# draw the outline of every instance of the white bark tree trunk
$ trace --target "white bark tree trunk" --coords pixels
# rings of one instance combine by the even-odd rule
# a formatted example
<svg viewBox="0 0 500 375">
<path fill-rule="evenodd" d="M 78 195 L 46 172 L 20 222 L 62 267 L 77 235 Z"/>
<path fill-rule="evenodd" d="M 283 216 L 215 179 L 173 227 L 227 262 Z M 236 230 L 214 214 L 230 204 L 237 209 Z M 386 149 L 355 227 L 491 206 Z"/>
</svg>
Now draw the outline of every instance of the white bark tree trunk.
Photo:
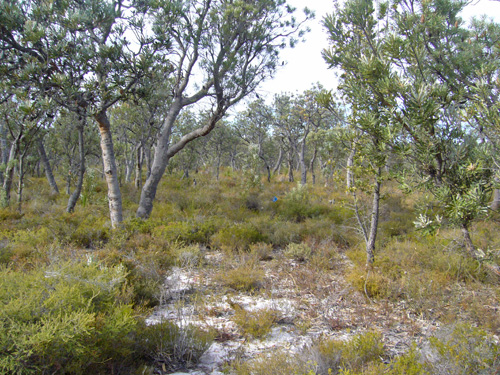
<svg viewBox="0 0 500 375">
<path fill-rule="evenodd" d="M 104 167 L 104 172 L 108 188 L 108 197 L 111 223 L 112 228 L 116 228 L 123 222 L 122 209 L 122 201 L 115 158 L 112 137 L 110 129 L 110 123 L 105 110 L 95 114 L 95 118 L 98 123 L 99 127 L 101 142 L 101 148 Z"/>
</svg>

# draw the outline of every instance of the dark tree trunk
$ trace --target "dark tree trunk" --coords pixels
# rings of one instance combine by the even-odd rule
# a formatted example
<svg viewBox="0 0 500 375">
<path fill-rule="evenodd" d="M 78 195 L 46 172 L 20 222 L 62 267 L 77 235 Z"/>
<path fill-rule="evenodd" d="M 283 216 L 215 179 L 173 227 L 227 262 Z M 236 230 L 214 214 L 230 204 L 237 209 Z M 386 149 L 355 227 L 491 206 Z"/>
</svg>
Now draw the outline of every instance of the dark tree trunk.
<svg viewBox="0 0 500 375">
<path fill-rule="evenodd" d="M 312 178 L 312 184 L 314 185 L 316 182 L 316 178 L 315 171 L 314 167 L 317 155 L 317 147 L 314 147 L 314 149 L 312 157 L 310 163 L 310 167 Z"/>
<path fill-rule="evenodd" d="M 140 189 L 142 186 L 142 175 L 143 153 L 143 147 L 141 143 L 139 143 L 136 148 L 136 152 L 135 173 L 135 179 L 134 184 L 136 188 L 136 189 Z"/>
</svg>

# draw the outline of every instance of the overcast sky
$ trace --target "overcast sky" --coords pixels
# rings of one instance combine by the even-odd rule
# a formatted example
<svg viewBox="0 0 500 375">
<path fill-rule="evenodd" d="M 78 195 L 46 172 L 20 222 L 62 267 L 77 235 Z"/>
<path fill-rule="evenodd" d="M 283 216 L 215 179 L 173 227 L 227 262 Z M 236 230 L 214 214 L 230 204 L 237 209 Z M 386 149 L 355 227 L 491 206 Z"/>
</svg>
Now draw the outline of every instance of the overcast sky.
<svg viewBox="0 0 500 375">
<path fill-rule="evenodd" d="M 308 23 L 311 30 L 305 37 L 306 41 L 298 45 L 293 49 L 288 49 L 282 52 L 283 60 L 287 63 L 277 73 L 273 80 L 265 82 L 256 92 L 263 97 L 269 96 L 269 101 L 274 94 L 284 92 L 294 93 L 298 91 L 300 93 L 307 89 L 311 88 L 314 83 L 319 82 L 327 89 L 333 89 L 337 85 L 334 73 L 328 69 L 321 56 L 321 52 L 327 45 L 327 37 L 320 22 L 326 14 L 331 12 L 333 8 L 333 2 L 329 0 L 288 0 L 288 3 L 297 8 L 297 16 L 302 15 L 302 10 L 305 6 L 316 12 L 316 18 Z M 480 0 L 467 7 L 467 13 L 461 14 L 464 19 L 485 14 L 494 18 L 500 23 L 500 2 L 488 0 Z"/>
</svg>

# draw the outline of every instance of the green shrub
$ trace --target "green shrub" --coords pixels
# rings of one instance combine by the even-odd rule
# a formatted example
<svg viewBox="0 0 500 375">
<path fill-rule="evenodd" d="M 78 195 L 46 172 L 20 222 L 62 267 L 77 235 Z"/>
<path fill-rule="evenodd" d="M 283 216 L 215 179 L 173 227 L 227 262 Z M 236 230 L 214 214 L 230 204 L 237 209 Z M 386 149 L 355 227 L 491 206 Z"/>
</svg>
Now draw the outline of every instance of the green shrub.
<svg viewBox="0 0 500 375">
<path fill-rule="evenodd" d="M 88 263 L 76 262 L 65 263 L 29 272 L 19 272 L 4 268 L 0 272 L 0 368 L 3 373 L 34 374 L 63 373 L 81 374 L 94 373 L 106 373 L 111 369 L 133 362 L 133 348 L 131 338 L 136 330 L 137 320 L 130 304 L 125 285 L 126 274 L 123 266 L 108 268 L 89 261 Z"/>
<path fill-rule="evenodd" d="M 245 362 L 238 360 L 232 362 L 228 367 L 229 372 L 238 375 L 306 375 L 315 374 L 311 369 L 314 365 L 304 362 L 294 354 L 281 350 L 274 351 L 268 355 L 261 355 L 255 358 Z"/>
<path fill-rule="evenodd" d="M 432 368 L 441 372 L 460 375 L 479 374 L 496 374 L 500 368 L 500 345 L 496 342 L 484 331 L 466 324 L 458 324 L 444 329 L 437 336 L 430 339 L 431 348 L 437 352 L 439 358 L 429 362 Z"/>
<path fill-rule="evenodd" d="M 177 244 L 171 244 L 171 252 L 175 258 L 175 262 L 177 266 L 184 267 L 191 267 L 198 266 L 201 262 L 202 258 L 202 254 L 199 245 L 193 245 L 185 246 L 181 243 Z"/>
<path fill-rule="evenodd" d="M 217 233 L 212 236 L 211 240 L 212 244 L 226 251 L 233 251 L 238 250 L 243 251 L 247 251 L 251 244 L 265 241 L 264 237 L 252 224 L 242 223 L 220 229 Z"/>
<path fill-rule="evenodd" d="M 307 260 L 311 257 L 312 251 L 309 245 L 305 243 L 289 243 L 285 249 L 284 254 L 284 255 L 290 258 L 292 258 L 298 261 L 303 261 Z"/>
<path fill-rule="evenodd" d="M 218 275 L 218 279 L 222 282 L 222 284 L 230 288 L 234 289 L 238 291 L 251 291 L 261 288 L 264 277 L 264 272 L 260 269 L 257 268 L 252 265 L 241 265 L 243 266 L 227 271 L 223 271 Z"/>
<path fill-rule="evenodd" d="M 278 319 L 279 315 L 276 310 L 268 309 L 263 309 L 252 311 L 248 311 L 236 305 L 235 306 L 235 312 L 233 320 L 238 326 L 245 337 L 252 337 L 258 339 L 262 339 L 270 332 L 273 325 Z"/>
<path fill-rule="evenodd" d="M 184 327 L 178 327 L 175 323 L 168 321 L 164 321 L 160 323 L 142 327 L 137 344 L 139 353 L 146 359 L 151 362 L 165 366 L 168 370 L 173 371 L 192 367 L 197 364 L 201 356 L 210 346 L 213 340 L 214 336 L 213 332 L 207 332 L 191 325 Z"/>
<path fill-rule="evenodd" d="M 186 244 L 191 244 L 195 243 L 208 244 L 210 237 L 216 230 L 216 225 L 214 221 L 208 220 L 201 223 L 190 221 L 171 222 L 166 225 L 160 226 L 153 229 L 152 233 L 154 237 L 158 237 L 166 240 L 170 242 L 182 242 Z"/>
<path fill-rule="evenodd" d="M 322 205 L 312 203 L 310 199 L 310 192 L 307 185 L 298 184 L 286 195 L 282 201 L 276 201 L 279 215 L 285 219 L 297 222 L 301 222 L 307 218 L 314 217 L 327 213 L 328 209 Z"/>
<path fill-rule="evenodd" d="M 317 345 L 318 358 L 319 358 L 317 365 L 321 368 L 323 373 L 326 373 L 328 369 L 334 370 L 341 369 L 351 371 L 358 371 L 371 362 L 378 362 L 384 354 L 383 344 L 379 333 L 370 331 L 371 332 L 362 333 L 355 336 L 348 341 L 334 340 L 330 340 L 320 341 Z"/>
</svg>

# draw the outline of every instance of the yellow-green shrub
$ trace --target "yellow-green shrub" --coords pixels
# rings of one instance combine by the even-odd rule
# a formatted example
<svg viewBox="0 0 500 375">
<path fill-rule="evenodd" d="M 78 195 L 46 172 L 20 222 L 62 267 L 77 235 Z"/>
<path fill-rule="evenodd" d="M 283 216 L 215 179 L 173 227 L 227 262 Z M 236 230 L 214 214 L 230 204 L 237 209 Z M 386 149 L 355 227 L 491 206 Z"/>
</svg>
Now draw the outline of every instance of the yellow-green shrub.
<svg viewBox="0 0 500 375">
<path fill-rule="evenodd" d="M 253 311 L 248 311 L 236 305 L 235 306 L 235 312 L 233 320 L 238 326 L 245 337 L 251 337 L 259 339 L 263 338 L 270 332 L 273 325 L 278 319 L 279 315 L 276 310 L 268 309 L 261 309 Z"/>
<path fill-rule="evenodd" d="M 130 338 L 136 329 L 137 321 L 124 288 L 126 275 L 123 267 L 108 268 L 94 263 L 70 262 L 28 272 L 19 272 L 5 268 L 0 270 L 0 368 L 4 373 L 39 374 L 63 372 L 72 374 L 103 373 L 116 366 L 133 362 L 131 355 L 133 351 Z"/>
<path fill-rule="evenodd" d="M 247 251 L 252 243 L 262 242 L 265 240 L 264 236 L 251 224 L 246 223 L 242 223 L 226 227 L 221 229 L 211 237 L 212 244 L 224 250 L 232 251 L 236 250 Z"/>
</svg>

